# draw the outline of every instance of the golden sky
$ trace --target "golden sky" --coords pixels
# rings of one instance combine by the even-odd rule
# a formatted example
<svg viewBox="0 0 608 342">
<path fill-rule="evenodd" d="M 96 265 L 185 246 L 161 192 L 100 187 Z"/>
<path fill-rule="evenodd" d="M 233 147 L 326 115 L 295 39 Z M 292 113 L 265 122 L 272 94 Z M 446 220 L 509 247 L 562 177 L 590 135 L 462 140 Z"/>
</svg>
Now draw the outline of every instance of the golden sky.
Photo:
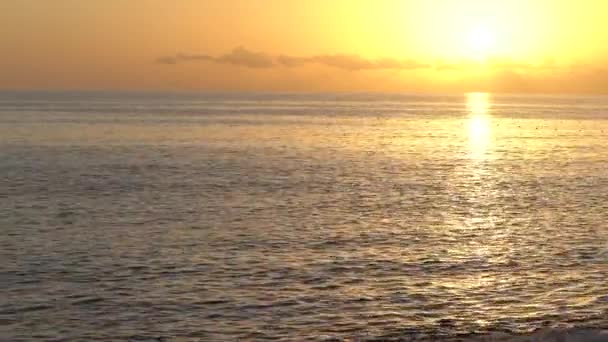
<svg viewBox="0 0 608 342">
<path fill-rule="evenodd" d="M 608 93 L 608 1 L 602 0 L 0 0 L 0 89 L 181 89 L 279 91 L 392 91 L 450 92 L 471 91 Z"/>
</svg>

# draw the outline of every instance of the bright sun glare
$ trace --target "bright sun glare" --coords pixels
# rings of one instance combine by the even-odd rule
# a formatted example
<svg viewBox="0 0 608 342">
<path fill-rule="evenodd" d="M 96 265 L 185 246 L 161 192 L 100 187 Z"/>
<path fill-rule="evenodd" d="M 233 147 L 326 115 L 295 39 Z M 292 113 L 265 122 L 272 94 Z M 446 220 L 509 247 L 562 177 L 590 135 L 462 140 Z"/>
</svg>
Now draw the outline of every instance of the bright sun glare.
<svg viewBox="0 0 608 342">
<path fill-rule="evenodd" d="M 487 28 L 482 26 L 478 26 L 470 30 L 468 37 L 468 46 L 473 57 L 482 59 L 488 56 L 488 55 L 495 46 L 495 38 L 492 32 Z"/>
</svg>

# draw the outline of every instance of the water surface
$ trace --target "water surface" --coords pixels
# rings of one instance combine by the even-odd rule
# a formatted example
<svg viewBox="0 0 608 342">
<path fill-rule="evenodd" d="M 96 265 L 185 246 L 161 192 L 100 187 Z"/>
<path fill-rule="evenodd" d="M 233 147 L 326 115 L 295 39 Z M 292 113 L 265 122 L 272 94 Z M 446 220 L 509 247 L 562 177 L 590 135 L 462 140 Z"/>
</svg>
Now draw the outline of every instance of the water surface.
<svg viewBox="0 0 608 342">
<path fill-rule="evenodd" d="M 151 340 L 161 337 L 178 341 L 254 339 L 320 339 L 445 338 L 489 333 L 518 334 L 545 328 L 608 328 L 608 98 L 500 95 L 262 94 L 4 93 L 0 97 L 0 202 L 1 338 L 14 341 L 36 339 L 96 340 Z"/>
</svg>

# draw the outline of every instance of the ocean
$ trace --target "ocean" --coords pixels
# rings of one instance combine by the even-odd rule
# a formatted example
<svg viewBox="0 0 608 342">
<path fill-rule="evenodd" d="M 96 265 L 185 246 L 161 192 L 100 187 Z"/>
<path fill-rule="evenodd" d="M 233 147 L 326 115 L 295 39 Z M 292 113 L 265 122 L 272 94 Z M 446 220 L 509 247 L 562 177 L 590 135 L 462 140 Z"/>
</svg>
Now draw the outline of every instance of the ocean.
<svg viewBox="0 0 608 342">
<path fill-rule="evenodd" d="M 340 94 L 36 92 L 1 92 L 0 97 L 0 341 L 90 341 L 389 340 L 510 339 L 536 333 L 549 338 L 608 338 L 608 97 L 580 96 L 469 94 Z"/>
</svg>

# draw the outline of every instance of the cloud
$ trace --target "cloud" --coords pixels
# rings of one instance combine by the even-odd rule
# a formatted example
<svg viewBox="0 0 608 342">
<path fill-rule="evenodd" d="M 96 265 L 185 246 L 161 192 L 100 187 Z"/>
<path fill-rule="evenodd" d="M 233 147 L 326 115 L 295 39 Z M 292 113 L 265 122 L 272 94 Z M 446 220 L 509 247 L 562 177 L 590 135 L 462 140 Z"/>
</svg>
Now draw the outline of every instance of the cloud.
<svg viewBox="0 0 608 342">
<path fill-rule="evenodd" d="M 459 71 L 476 68 L 487 68 L 496 71 L 510 71 L 515 72 L 519 71 L 526 72 L 535 72 L 550 71 L 554 69 L 562 68 L 552 58 L 548 58 L 541 62 L 533 63 L 521 61 L 503 57 L 491 57 L 484 61 L 479 61 L 463 59 L 453 61 L 437 60 L 434 65 L 435 71 Z"/>
<path fill-rule="evenodd" d="M 207 55 L 201 55 L 181 54 L 181 53 L 174 56 L 164 56 L 157 59 L 157 63 L 162 64 L 173 65 L 177 64 L 181 62 L 196 61 L 217 61 L 214 57 Z"/>
<path fill-rule="evenodd" d="M 426 68 L 432 67 L 430 65 L 412 60 L 400 60 L 392 58 L 384 58 L 375 60 L 367 59 L 357 55 L 337 54 L 331 54 L 302 57 L 283 55 L 276 57 L 260 52 L 254 52 L 242 47 L 238 47 L 229 53 L 215 57 L 207 55 L 178 54 L 174 56 L 164 56 L 157 59 L 158 64 L 175 65 L 184 62 L 203 61 L 224 64 L 228 64 L 250 68 L 261 68 L 284 67 L 294 68 L 303 66 L 307 64 L 318 64 L 350 71 L 387 69 L 400 70 Z"/>
<path fill-rule="evenodd" d="M 213 62 L 223 64 L 229 64 L 238 66 L 242 66 L 250 68 L 269 68 L 275 65 L 272 58 L 263 53 L 253 52 L 242 47 L 238 47 L 229 53 L 217 57 L 201 54 L 178 54 L 174 56 L 164 56 L 157 59 L 158 64 L 175 65 L 179 63 L 200 61 L 207 62 Z"/>
<path fill-rule="evenodd" d="M 156 62 L 160 64 L 173 65 L 177 64 L 178 61 L 176 57 L 172 56 L 165 56 L 157 58 Z"/>
<path fill-rule="evenodd" d="M 488 60 L 487 64 L 491 67 L 495 69 L 505 70 L 547 70 L 554 69 L 558 67 L 556 64 L 554 59 L 549 58 L 540 63 L 529 63 L 513 60 L 514 59 L 504 58 L 495 57 Z"/>
<path fill-rule="evenodd" d="M 311 62 L 310 58 L 297 57 L 282 55 L 278 57 L 277 58 L 277 63 L 282 66 L 289 67 L 299 67 Z"/>
<path fill-rule="evenodd" d="M 477 66 L 480 64 L 472 61 L 463 60 L 451 61 L 439 60 L 435 62 L 434 67 L 436 71 L 458 71 L 463 70 Z"/>
<path fill-rule="evenodd" d="M 235 79 L 233 74 L 226 73 L 224 69 L 210 72 L 209 79 L 202 82 L 216 82 L 216 87 L 228 89 L 245 89 L 308 90 L 333 90 L 356 91 L 362 90 L 387 91 L 481 91 L 523 93 L 597 93 L 608 94 L 608 68 L 600 64 L 568 64 L 551 59 L 523 60 L 494 56 L 483 61 L 463 58 L 451 59 L 437 59 L 426 63 L 420 60 L 387 58 L 370 59 L 354 54 L 323 54 L 304 56 L 283 54 L 276 55 L 260 52 L 251 51 L 243 47 L 238 47 L 227 53 L 215 55 L 182 53 L 158 58 L 156 62 L 167 66 L 191 63 L 210 63 L 251 69 L 284 71 L 301 68 L 307 72 L 282 72 L 253 75 L 249 77 Z M 396 72 L 373 73 L 374 70 L 404 71 L 413 69 L 426 71 L 405 76 Z M 303 69 L 312 66 L 320 66 L 344 71 L 344 73 L 333 73 L 323 69 Z M 197 77 L 193 84 L 201 82 Z M 203 83 L 210 87 L 209 83 Z"/>
<path fill-rule="evenodd" d="M 351 71 L 367 70 L 386 69 L 402 70 L 408 69 L 429 68 L 428 64 L 421 63 L 409 60 L 399 60 L 391 58 L 385 58 L 374 60 L 366 59 L 356 55 L 351 55 L 336 54 L 332 55 L 322 55 L 311 57 L 306 59 L 308 62 L 315 63 Z"/>
<path fill-rule="evenodd" d="M 256 52 L 252 52 L 242 47 L 238 47 L 229 53 L 216 58 L 214 60 L 219 63 L 238 65 L 247 67 L 252 68 L 269 68 L 275 65 L 272 58 L 267 55 L 263 53 Z"/>
<path fill-rule="evenodd" d="M 379 68 L 388 69 L 411 69 L 430 68 L 431 64 L 419 62 L 414 60 L 400 60 L 389 58 L 384 58 L 377 61 L 375 65 Z"/>
<path fill-rule="evenodd" d="M 312 61 L 317 63 L 322 64 L 333 67 L 354 71 L 358 70 L 373 69 L 374 67 L 374 63 L 368 60 L 355 55 L 341 55 L 324 55 L 316 56 L 311 58 Z"/>
<path fill-rule="evenodd" d="M 309 65 L 320 65 L 350 72 L 378 70 L 393 70 L 398 71 L 422 69 L 437 73 L 454 73 L 454 79 L 458 80 L 454 87 L 470 86 L 472 88 L 480 88 L 501 91 L 572 91 L 580 89 L 593 91 L 599 89 L 603 92 L 608 92 L 608 72 L 604 69 L 594 69 L 589 66 L 568 66 L 556 63 L 552 58 L 535 62 L 517 60 L 504 57 L 493 57 L 483 61 L 465 59 L 445 60 L 440 59 L 430 63 L 409 59 L 384 58 L 370 59 L 354 54 L 323 54 L 308 56 L 276 55 L 248 50 L 244 47 L 238 47 L 229 52 L 216 56 L 204 54 L 189 54 L 183 53 L 157 58 L 156 63 L 167 65 L 198 62 L 222 64 L 254 69 L 289 68 L 300 68 Z"/>
<path fill-rule="evenodd" d="M 194 55 L 186 54 L 177 54 L 176 58 L 182 61 L 211 61 L 215 60 L 215 58 L 211 56 L 207 55 L 202 55 L 192 54 Z"/>
<path fill-rule="evenodd" d="M 450 86 L 455 89 L 465 89 L 469 91 L 485 91 L 509 93 L 557 93 L 608 94 L 608 69 L 589 65 L 576 65 L 568 67 L 555 67 L 560 69 L 551 69 L 543 68 L 539 70 L 536 64 L 530 68 L 536 68 L 533 72 L 524 65 L 522 69 L 495 69 L 490 73 L 482 77 L 469 77 L 465 75 L 459 78 L 457 82 Z"/>
</svg>

